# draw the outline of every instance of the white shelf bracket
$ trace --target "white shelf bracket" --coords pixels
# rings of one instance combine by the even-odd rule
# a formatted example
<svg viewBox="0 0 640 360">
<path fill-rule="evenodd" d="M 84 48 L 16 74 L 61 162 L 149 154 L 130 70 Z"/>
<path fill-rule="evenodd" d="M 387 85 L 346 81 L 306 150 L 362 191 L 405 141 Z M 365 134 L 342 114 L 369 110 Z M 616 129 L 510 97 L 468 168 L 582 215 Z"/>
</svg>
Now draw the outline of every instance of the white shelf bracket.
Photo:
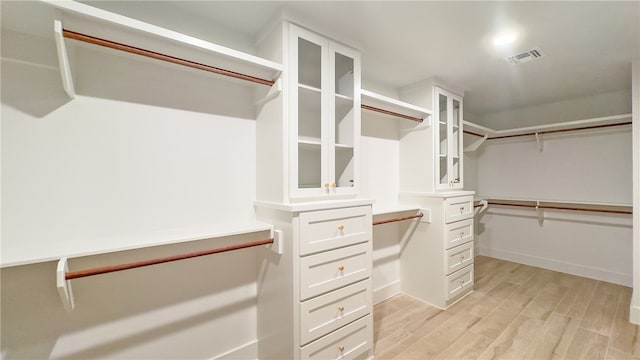
<svg viewBox="0 0 640 360">
<path fill-rule="evenodd" d="M 59 260 L 56 273 L 57 285 L 57 289 L 62 302 L 66 311 L 71 312 L 75 306 L 74 302 L 73 293 L 70 281 L 66 279 L 66 274 L 68 271 L 68 265 L 67 258 L 63 258 Z"/>
<path fill-rule="evenodd" d="M 474 215 L 478 215 L 484 212 L 488 209 L 488 200 L 484 199 L 486 200 L 480 200 L 479 202 L 482 206 L 478 208 L 475 209 L 475 211 Z"/>
<path fill-rule="evenodd" d="M 282 255 L 284 251 L 283 233 L 282 230 L 272 230 L 272 237 L 275 241 L 273 243 L 269 245 L 269 248 L 276 253 L 280 255 Z"/>
<path fill-rule="evenodd" d="M 69 61 L 64 38 L 62 25 L 59 20 L 54 20 L 54 33 L 61 77 L 63 87 L 68 96 L 72 99 L 74 99 L 76 95 Z"/>
<path fill-rule="evenodd" d="M 262 99 L 258 100 L 255 104 L 257 106 L 261 106 L 271 101 L 276 98 L 281 94 L 282 90 L 282 82 L 281 78 L 278 78 L 274 84 L 271 87 L 267 93 Z"/>
<path fill-rule="evenodd" d="M 536 211 L 539 225 L 542 226 L 544 221 L 544 215 L 543 210 L 544 209 L 540 208 L 540 201 L 536 201 Z"/>
<path fill-rule="evenodd" d="M 539 152 L 543 152 L 543 143 L 541 138 L 538 132 L 535 133 L 536 140 L 538 147 Z"/>
<path fill-rule="evenodd" d="M 477 140 L 465 148 L 464 147 L 464 152 L 473 152 L 477 150 L 488 138 L 488 134 L 485 134 L 483 137 Z"/>
</svg>

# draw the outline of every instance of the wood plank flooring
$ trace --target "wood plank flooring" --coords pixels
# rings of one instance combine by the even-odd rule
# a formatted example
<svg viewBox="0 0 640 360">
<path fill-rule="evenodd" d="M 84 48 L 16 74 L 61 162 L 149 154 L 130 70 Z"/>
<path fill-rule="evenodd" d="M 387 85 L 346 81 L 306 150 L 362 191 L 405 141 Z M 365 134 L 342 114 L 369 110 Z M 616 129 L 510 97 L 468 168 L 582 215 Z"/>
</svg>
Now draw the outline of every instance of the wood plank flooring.
<svg viewBox="0 0 640 360">
<path fill-rule="evenodd" d="M 640 359 L 640 327 L 628 322 L 631 289 L 627 287 L 482 256 L 475 258 L 475 279 L 474 292 L 445 311 L 440 310 L 407 296 L 399 295 L 376 305 L 374 311 L 375 359 L 382 359 L 628 359 Z"/>
</svg>

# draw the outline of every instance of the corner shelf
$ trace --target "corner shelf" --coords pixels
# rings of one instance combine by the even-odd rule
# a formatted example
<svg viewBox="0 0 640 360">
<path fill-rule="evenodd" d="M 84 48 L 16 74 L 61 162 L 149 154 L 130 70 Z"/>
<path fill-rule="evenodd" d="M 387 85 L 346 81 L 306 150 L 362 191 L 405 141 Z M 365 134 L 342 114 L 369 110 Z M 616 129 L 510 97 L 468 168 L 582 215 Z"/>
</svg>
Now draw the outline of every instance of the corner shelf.
<svg viewBox="0 0 640 360">
<path fill-rule="evenodd" d="M 528 136 L 535 136 L 540 146 L 540 140 L 539 135 L 551 134 L 575 131 L 580 131 L 600 129 L 612 127 L 623 126 L 631 124 L 632 114 L 622 114 L 610 116 L 586 119 L 559 123 L 528 127 L 500 130 L 496 130 L 468 121 L 463 121 L 464 129 L 465 134 L 481 138 L 465 148 L 465 152 L 474 151 L 485 141 Z"/>
</svg>

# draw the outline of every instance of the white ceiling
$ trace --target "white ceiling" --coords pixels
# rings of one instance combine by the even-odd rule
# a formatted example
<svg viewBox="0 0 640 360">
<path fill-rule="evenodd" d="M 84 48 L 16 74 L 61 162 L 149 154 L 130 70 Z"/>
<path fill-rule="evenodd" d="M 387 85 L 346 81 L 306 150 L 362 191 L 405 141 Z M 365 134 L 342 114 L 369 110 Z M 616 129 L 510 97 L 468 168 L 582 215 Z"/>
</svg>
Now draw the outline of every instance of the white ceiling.
<svg viewBox="0 0 640 360">
<path fill-rule="evenodd" d="M 283 11 L 310 22 L 305 24 L 360 48 L 363 53 L 363 78 L 369 82 L 397 88 L 434 76 L 465 91 L 465 111 L 480 115 L 505 110 L 631 88 L 631 60 L 640 58 L 640 1 L 579 1 L 557 2 L 535 1 L 491 2 L 423 1 L 293 1 L 235 1 L 113 2 L 97 1 L 90 4 L 152 22 L 154 18 L 167 18 L 167 12 L 182 19 L 192 18 L 197 23 L 213 22 L 240 34 L 256 38 L 274 16 Z M 490 37 L 505 28 L 516 28 L 521 36 L 510 48 L 499 51 L 490 45 Z M 535 61 L 518 65 L 509 64 L 503 58 L 536 47 L 546 55 Z"/>
</svg>

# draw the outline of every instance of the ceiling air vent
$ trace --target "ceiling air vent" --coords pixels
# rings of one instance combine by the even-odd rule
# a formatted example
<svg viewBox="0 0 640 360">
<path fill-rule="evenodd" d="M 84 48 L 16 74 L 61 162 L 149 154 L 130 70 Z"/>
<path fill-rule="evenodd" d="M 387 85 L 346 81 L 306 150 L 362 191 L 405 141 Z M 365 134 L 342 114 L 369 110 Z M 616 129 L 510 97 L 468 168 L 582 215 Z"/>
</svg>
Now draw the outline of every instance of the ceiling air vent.
<svg viewBox="0 0 640 360">
<path fill-rule="evenodd" d="M 511 56 L 505 59 L 510 63 L 515 64 L 519 64 L 531 61 L 539 58 L 543 56 L 544 55 L 538 48 L 527 51 Z"/>
</svg>

